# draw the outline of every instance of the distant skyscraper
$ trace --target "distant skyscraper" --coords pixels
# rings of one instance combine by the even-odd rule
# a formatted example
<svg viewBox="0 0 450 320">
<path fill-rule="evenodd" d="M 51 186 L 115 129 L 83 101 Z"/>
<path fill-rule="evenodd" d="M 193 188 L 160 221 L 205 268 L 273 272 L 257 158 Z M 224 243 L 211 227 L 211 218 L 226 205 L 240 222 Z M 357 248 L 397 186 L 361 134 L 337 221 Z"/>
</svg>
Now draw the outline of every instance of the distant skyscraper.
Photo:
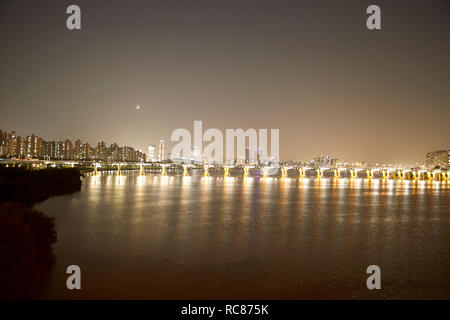
<svg viewBox="0 0 450 320">
<path fill-rule="evenodd" d="M 245 164 L 249 164 L 249 163 L 250 159 L 249 161 L 250 153 L 250 149 L 251 148 L 247 147 L 245 149 Z"/>
<path fill-rule="evenodd" d="M 157 160 L 156 157 L 156 149 L 155 145 L 151 145 L 149 146 L 148 147 L 147 161 L 149 162 L 153 162 Z"/>
<path fill-rule="evenodd" d="M 255 151 L 255 156 L 256 162 L 259 166 L 261 163 L 261 159 L 262 149 L 260 148 L 256 148 Z"/>
<path fill-rule="evenodd" d="M 315 167 L 327 167 L 332 165 L 332 160 L 331 156 L 323 155 L 324 156 L 319 156 L 315 157 L 313 161 Z"/>
<path fill-rule="evenodd" d="M 427 168 L 432 169 L 438 166 L 443 169 L 446 168 L 450 168 L 450 150 L 442 150 L 438 151 L 432 152 L 427 153 L 426 158 L 426 164 Z"/>
<path fill-rule="evenodd" d="M 160 140 L 159 147 L 159 160 L 160 162 L 164 160 L 164 140 Z"/>
</svg>

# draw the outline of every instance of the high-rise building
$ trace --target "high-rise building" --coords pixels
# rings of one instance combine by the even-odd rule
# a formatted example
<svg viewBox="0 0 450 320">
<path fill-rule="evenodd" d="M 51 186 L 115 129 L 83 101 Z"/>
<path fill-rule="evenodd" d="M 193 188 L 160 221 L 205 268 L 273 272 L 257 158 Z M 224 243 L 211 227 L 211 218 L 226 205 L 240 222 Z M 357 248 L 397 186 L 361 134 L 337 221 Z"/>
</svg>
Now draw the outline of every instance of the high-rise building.
<svg viewBox="0 0 450 320">
<path fill-rule="evenodd" d="M 262 149 L 260 148 L 256 148 L 255 151 L 255 156 L 254 160 L 256 160 L 256 162 L 259 166 L 261 163 L 261 159 Z"/>
<path fill-rule="evenodd" d="M 72 142 L 69 140 L 65 140 L 64 145 L 64 159 L 67 160 L 71 160 L 73 157 L 73 149 Z"/>
<path fill-rule="evenodd" d="M 250 149 L 251 148 L 247 147 L 245 149 L 245 164 L 249 164 L 250 160 L 249 157 L 250 159 Z"/>
<path fill-rule="evenodd" d="M 19 158 L 24 158 L 26 149 L 25 146 L 25 139 L 20 137 L 21 136 L 17 136 L 16 147 L 16 152 L 15 156 Z"/>
<path fill-rule="evenodd" d="M 440 167 L 442 169 L 450 169 L 450 150 L 440 150 L 438 151 L 430 152 L 426 154 L 426 164 L 427 168 L 432 169 L 436 167 Z"/>
<path fill-rule="evenodd" d="M 314 166 L 318 168 L 319 167 L 327 167 L 332 166 L 332 157 L 330 156 L 325 155 L 321 156 L 318 156 L 314 158 L 313 163 L 314 161 Z"/>
<path fill-rule="evenodd" d="M 52 149 L 51 142 L 49 141 L 44 141 L 43 139 L 42 143 L 42 147 L 41 158 L 44 159 L 49 159 L 51 154 L 51 147 Z"/>
<path fill-rule="evenodd" d="M 16 156 L 16 148 L 17 136 L 15 131 L 12 131 L 12 132 L 8 134 L 7 141 L 7 154 L 11 156 Z"/>
<path fill-rule="evenodd" d="M 7 132 L 0 130 L 0 156 L 3 156 L 7 155 L 8 152 L 7 147 Z"/>
<path fill-rule="evenodd" d="M 91 147 L 89 143 L 85 143 L 83 144 L 82 153 L 82 159 L 86 160 L 90 160 L 92 159 L 91 154 Z"/>
<path fill-rule="evenodd" d="M 26 139 L 25 153 L 27 158 L 40 158 L 42 155 L 43 143 L 43 139 L 33 134 L 31 136 L 27 136 Z"/>
<path fill-rule="evenodd" d="M 164 149 L 165 145 L 164 140 L 160 140 L 159 147 L 159 157 L 158 157 L 160 162 L 161 162 L 165 159 L 164 156 L 164 151 L 165 153 Z"/>
<path fill-rule="evenodd" d="M 105 161 L 107 160 L 107 153 L 108 155 L 106 144 L 105 142 L 101 141 L 102 142 L 98 142 L 96 149 L 95 147 L 94 158 L 98 160 Z"/>
<path fill-rule="evenodd" d="M 148 162 L 152 162 L 157 161 L 156 156 L 156 149 L 155 145 L 151 145 L 149 146 L 148 147 L 147 160 Z"/>
<path fill-rule="evenodd" d="M 46 159 L 51 158 L 49 159 L 56 160 L 60 160 L 63 158 L 62 153 L 63 147 L 63 143 L 62 141 L 56 142 L 58 141 L 47 141 L 49 142 L 44 142 L 44 147 L 43 158 Z"/>
<path fill-rule="evenodd" d="M 82 141 L 78 139 L 78 140 L 75 141 L 74 154 L 74 158 L 77 160 L 81 160 L 82 158 L 82 153 L 83 147 L 84 145 Z"/>
<path fill-rule="evenodd" d="M 60 142 L 55 142 L 54 154 L 54 158 L 57 159 L 62 160 L 64 157 L 64 142 L 62 141 L 58 141 Z"/>
</svg>

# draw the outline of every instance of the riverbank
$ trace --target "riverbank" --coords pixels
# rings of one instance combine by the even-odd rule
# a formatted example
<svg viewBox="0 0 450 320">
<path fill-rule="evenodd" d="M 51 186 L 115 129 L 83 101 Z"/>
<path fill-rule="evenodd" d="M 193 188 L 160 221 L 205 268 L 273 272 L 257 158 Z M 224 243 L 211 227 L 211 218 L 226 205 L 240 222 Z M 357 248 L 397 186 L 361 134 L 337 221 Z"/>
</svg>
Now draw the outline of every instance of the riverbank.
<svg viewBox="0 0 450 320">
<path fill-rule="evenodd" d="M 0 167 L 0 299 L 29 299 L 35 297 L 45 282 L 55 259 L 52 246 L 57 240 L 57 234 L 55 226 L 55 219 L 47 216 L 42 212 L 31 208 L 34 204 L 45 200 L 52 196 L 68 194 L 81 190 L 81 175 L 78 169 L 57 169 L 29 170 L 22 168 L 12 168 Z"/>
</svg>

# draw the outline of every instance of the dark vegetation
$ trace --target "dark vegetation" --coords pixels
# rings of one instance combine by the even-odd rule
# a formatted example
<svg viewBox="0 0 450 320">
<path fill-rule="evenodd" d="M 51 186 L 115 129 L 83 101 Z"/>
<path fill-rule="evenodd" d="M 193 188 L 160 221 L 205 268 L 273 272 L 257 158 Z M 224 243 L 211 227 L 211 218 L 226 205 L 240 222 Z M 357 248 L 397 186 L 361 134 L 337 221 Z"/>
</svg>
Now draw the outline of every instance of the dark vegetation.
<svg viewBox="0 0 450 320">
<path fill-rule="evenodd" d="M 54 261 L 54 257 L 52 249 L 52 244 L 57 241 L 54 219 L 46 216 L 41 212 L 17 203 L 6 203 L 0 205 L 0 299 L 28 299 L 33 297 L 38 291 L 47 277 L 48 272 Z"/>
<path fill-rule="evenodd" d="M 80 171 L 74 168 L 60 169 L 29 170 L 22 168 L 12 168 L 0 167 L 0 203 L 6 201 L 23 203 L 29 206 L 47 199 L 51 196 L 69 194 L 81 189 Z"/>
<path fill-rule="evenodd" d="M 50 218 L 43 213 L 31 208 L 34 203 L 42 201 L 54 195 L 59 195 L 71 193 L 80 190 L 81 186 L 80 173 L 77 169 L 48 169 L 36 171 L 31 171 L 20 168 L 10 168 L 0 167 L 0 299 L 29 299 L 36 296 L 46 279 L 50 269 L 54 262 L 54 256 L 51 245 L 56 242 L 57 238 L 54 218 Z"/>
</svg>

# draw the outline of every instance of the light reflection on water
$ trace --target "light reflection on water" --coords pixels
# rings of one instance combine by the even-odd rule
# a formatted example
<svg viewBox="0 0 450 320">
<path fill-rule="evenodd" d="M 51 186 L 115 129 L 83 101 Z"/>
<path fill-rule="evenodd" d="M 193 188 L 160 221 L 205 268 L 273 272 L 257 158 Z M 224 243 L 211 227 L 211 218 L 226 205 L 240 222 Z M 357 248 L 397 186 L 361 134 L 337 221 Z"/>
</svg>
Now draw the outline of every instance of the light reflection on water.
<svg viewBox="0 0 450 320">
<path fill-rule="evenodd" d="M 139 175 L 135 173 L 124 173 L 120 176 L 105 174 L 84 177 L 82 191 L 71 195 L 52 198 L 36 207 L 49 215 L 57 218 L 58 240 L 54 248 L 57 261 L 48 284 L 43 293 L 42 298 L 380 298 L 450 298 L 450 255 L 449 184 L 445 182 L 363 179 L 223 177 Z M 65 268 L 71 264 L 80 265 L 83 276 L 83 289 L 76 293 L 65 289 Z M 365 268 L 372 263 L 381 266 L 383 290 L 374 292 L 365 288 Z"/>
</svg>

